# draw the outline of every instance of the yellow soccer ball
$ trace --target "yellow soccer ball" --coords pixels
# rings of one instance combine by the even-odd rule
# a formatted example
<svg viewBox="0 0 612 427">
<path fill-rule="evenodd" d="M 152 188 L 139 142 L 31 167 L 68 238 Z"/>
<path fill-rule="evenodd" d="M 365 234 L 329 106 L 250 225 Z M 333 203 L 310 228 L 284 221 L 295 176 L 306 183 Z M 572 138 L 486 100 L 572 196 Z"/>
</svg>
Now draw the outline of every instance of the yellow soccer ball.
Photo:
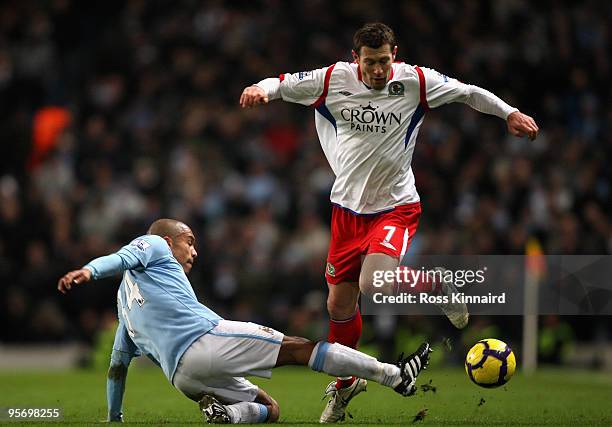
<svg viewBox="0 0 612 427">
<path fill-rule="evenodd" d="M 497 339 L 489 338 L 477 342 L 468 352 L 465 363 L 465 369 L 470 379 L 477 385 L 488 388 L 493 388 L 501 386 L 508 382 L 515 372 L 516 364 L 515 356 L 511 348 L 505 343 Z"/>
</svg>

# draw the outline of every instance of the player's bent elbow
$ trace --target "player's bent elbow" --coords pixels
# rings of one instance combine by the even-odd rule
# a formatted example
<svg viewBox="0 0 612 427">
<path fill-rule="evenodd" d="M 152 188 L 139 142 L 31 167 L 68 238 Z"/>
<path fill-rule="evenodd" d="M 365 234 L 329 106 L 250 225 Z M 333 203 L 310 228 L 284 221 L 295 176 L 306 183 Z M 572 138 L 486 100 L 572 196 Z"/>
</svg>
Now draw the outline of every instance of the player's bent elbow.
<svg viewBox="0 0 612 427">
<path fill-rule="evenodd" d="M 266 422 L 271 423 L 275 422 L 278 420 L 280 413 L 280 409 L 278 404 L 275 399 L 274 399 L 266 392 L 260 388 L 256 397 L 255 402 L 265 405 L 268 411 L 268 414 Z"/>
<path fill-rule="evenodd" d="M 129 359 L 124 358 L 112 357 L 117 355 L 114 351 L 111 358 L 110 365 L 108 371 L 108 379 L 115 380 L 122 380 L 126 378 L 129 363 Z"/>
<path fill-rule="evenodd" d="M 111 364 L 108 371 L 108 378 L 114 380 L 119 380 L 124 379 L 127 375 L 127 366 L 121 363 L 117 364 Z"/>
<path fill-rule="evenodd" d="M 277 422 L 279 418 L 280 414 L 280 408 L 277 402 L 273 400 L 272 401 L 268 407 L 268 418 L 266 422 L 271 423 Z"/>
</svg>

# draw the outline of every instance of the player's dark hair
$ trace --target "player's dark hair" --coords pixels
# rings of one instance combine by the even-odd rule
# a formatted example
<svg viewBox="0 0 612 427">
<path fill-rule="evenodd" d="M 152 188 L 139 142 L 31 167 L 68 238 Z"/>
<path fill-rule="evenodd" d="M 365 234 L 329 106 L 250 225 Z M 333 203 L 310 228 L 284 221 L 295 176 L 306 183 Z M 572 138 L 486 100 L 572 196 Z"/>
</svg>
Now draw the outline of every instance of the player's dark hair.
<svg viewBox="0 0 612 427">
<path fill-rule="evenodd" d="M 365 46 L 375 49 L 379 48 L 385 44 L 389 44 L 392 50 L 396 44 L 395 37 L 393 30 L 385 24 L 378 22 L 374 23 L 367 23 L 362 27 L 356 31 L 353 37 L 353 50 L 360 56 L 360 49 Z"/>
</svg>

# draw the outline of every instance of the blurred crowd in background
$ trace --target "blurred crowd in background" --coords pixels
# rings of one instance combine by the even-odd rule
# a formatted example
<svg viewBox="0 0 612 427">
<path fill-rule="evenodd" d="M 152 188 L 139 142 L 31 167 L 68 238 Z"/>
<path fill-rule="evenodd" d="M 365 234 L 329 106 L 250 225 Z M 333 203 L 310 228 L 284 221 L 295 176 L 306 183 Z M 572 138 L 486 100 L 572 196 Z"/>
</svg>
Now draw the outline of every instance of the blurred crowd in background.
<svg viewBox="0 0 612 427">
<path fill-rule="evenodd" d="M 461 103 L 442 107 L 426 115 L 412 163 L 424 210 L 411 252 L 437 254 L 523 254 L 528 236 L 537 236 L 547 254 L 608 254 L 612 251 L 611 194 L 612 123 L 610 1 L 528 2 L 523 0 L 395 2 L 345 1 L 129 1 L 19 0 L 0 3 L 0 254 L 0 342 L 92 340 L 115 319 L 116 278 L 84 286 L 64 298 L 55 290 L 58 277 L 92 258 L 114 251 L 141 233 L 158 217 L 180 218 L 194 229 L 199 256 L 190 279 L 200 299 L 231 319 L 255 321 L 314 338 L 324 336 L 326 324 L 324 267 L 329 236 L 329 192 L 334 178 L 317 140 L 312 109 L 280 102 L 252 110 L 239 110 L 238 99 L 243 87 L 269 76 L 322 67 L 340 60 L 351 60 L 352 33 L 365 22 L 381 20 L 396 30 L 399 61 L 426 66 L 491 91 L 536 119 L 542 133 L 536 142 L 510 137 L 502 120 L 477 113 Z M 593 339 L 587 319 L 548 319 L 563 326 L 563 334 Z M 404 330 L 424 331 L 447 327 L 444 318 L 400 320 Z M 520 318 L 492 318 L 479 320 L 519 337 Z"/>
</svg>

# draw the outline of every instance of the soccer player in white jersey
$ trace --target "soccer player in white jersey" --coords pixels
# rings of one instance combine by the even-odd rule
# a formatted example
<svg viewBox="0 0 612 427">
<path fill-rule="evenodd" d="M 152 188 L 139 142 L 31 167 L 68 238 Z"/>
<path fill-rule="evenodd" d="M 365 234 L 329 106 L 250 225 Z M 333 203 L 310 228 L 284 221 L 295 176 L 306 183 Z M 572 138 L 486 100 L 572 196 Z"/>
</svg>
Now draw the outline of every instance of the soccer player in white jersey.
<svg viewBox="0 0 612 427">
<path fill-rule="evenodd" d="M 278 421 L 279 405 L 267 393 L 244 378 L 248 375 L 270 378 L 272 367 L 287 365 L 307 365 L 315 371 L 336 375 L 358 375 L 389 387 L 404 396 L 414 395 L 417 375 L 427 366 L 431 349 L 428 343 L 422 344 L 417 351 L 394 365 L 380 362 L 372 357 L 340 344 L 316 343 L 300 337 L 290 337 L 270 328 L 251 323 L 224 320 L 210 309 L 198 301 L 187 277 L 197 255 L 193 231 L 182 222 L 170 219 L 159 219 L 152 224 L 147 235 L 139 237 L 113 254 L 94 259 L 82 268 L 68 273 L 58 281 L 58 290 L 63 293 L 88 281 L 122 273 L 123 277 L 117 295 L 119 323 L 115 336 L 107 382 L 108 421 L 123 421 L 122 404 L 128 367 L 132 358 L 144 354 L 155 362 L 174 386 L 192 400 L 198 401 L 205 420 L 211 423 L 257 423 Z"/>
<path fill-rule="evenodd" d="M 264 104 L 276 99 L 312 106 L 315 110 L 315 123 L 321 145 L 336 178 L 331 192 L 332 212 L 331 237 L 326 270 L 329 293 L 327 303 L 330 319 L 328 342 L 337 342 L 355 348 L 361 333 L 361 318 L 357 304 L 360 291 L 371 294 L 374 270 L 396 270 L 407 250 L 416 230 L 421 212 L 420 199 L 416 190 L 411 161 L 419 129 L 428 110 L 452 102 L 464 103 L 478 111 L 505 119 L 510 134 L 518 136 L 526 135 L 533 141 L 539 130 L 533 119 L 510 106 L 493 94 L 479 87 L 463 83 L 431 69 L 395 61 L 397 50 L 393 30 L 381 23 L 364 24 L 353 37 L 353 62 L 339 62 L 323 68 L 265 79 L 244 89 L 239 102 L 243 108 Z M 321 417 L 321 422 L 335 422 L 343 419 L 347 402 L 365 388 L 365 381 L 353 378 L 340 378 L 327 388 L 331 398 Z M 462 304 L 440 306 L 451 322 L 458 328 L 464 327 L 468 320 L 467 308 Z M 446 294 L 456 291 L 452 284 L 442 283 L 434 291 Z M 433 291 L 421 282 L 413 291 Z M 386 292 L 391 292 L 391 283 Z"/>
</svg>

